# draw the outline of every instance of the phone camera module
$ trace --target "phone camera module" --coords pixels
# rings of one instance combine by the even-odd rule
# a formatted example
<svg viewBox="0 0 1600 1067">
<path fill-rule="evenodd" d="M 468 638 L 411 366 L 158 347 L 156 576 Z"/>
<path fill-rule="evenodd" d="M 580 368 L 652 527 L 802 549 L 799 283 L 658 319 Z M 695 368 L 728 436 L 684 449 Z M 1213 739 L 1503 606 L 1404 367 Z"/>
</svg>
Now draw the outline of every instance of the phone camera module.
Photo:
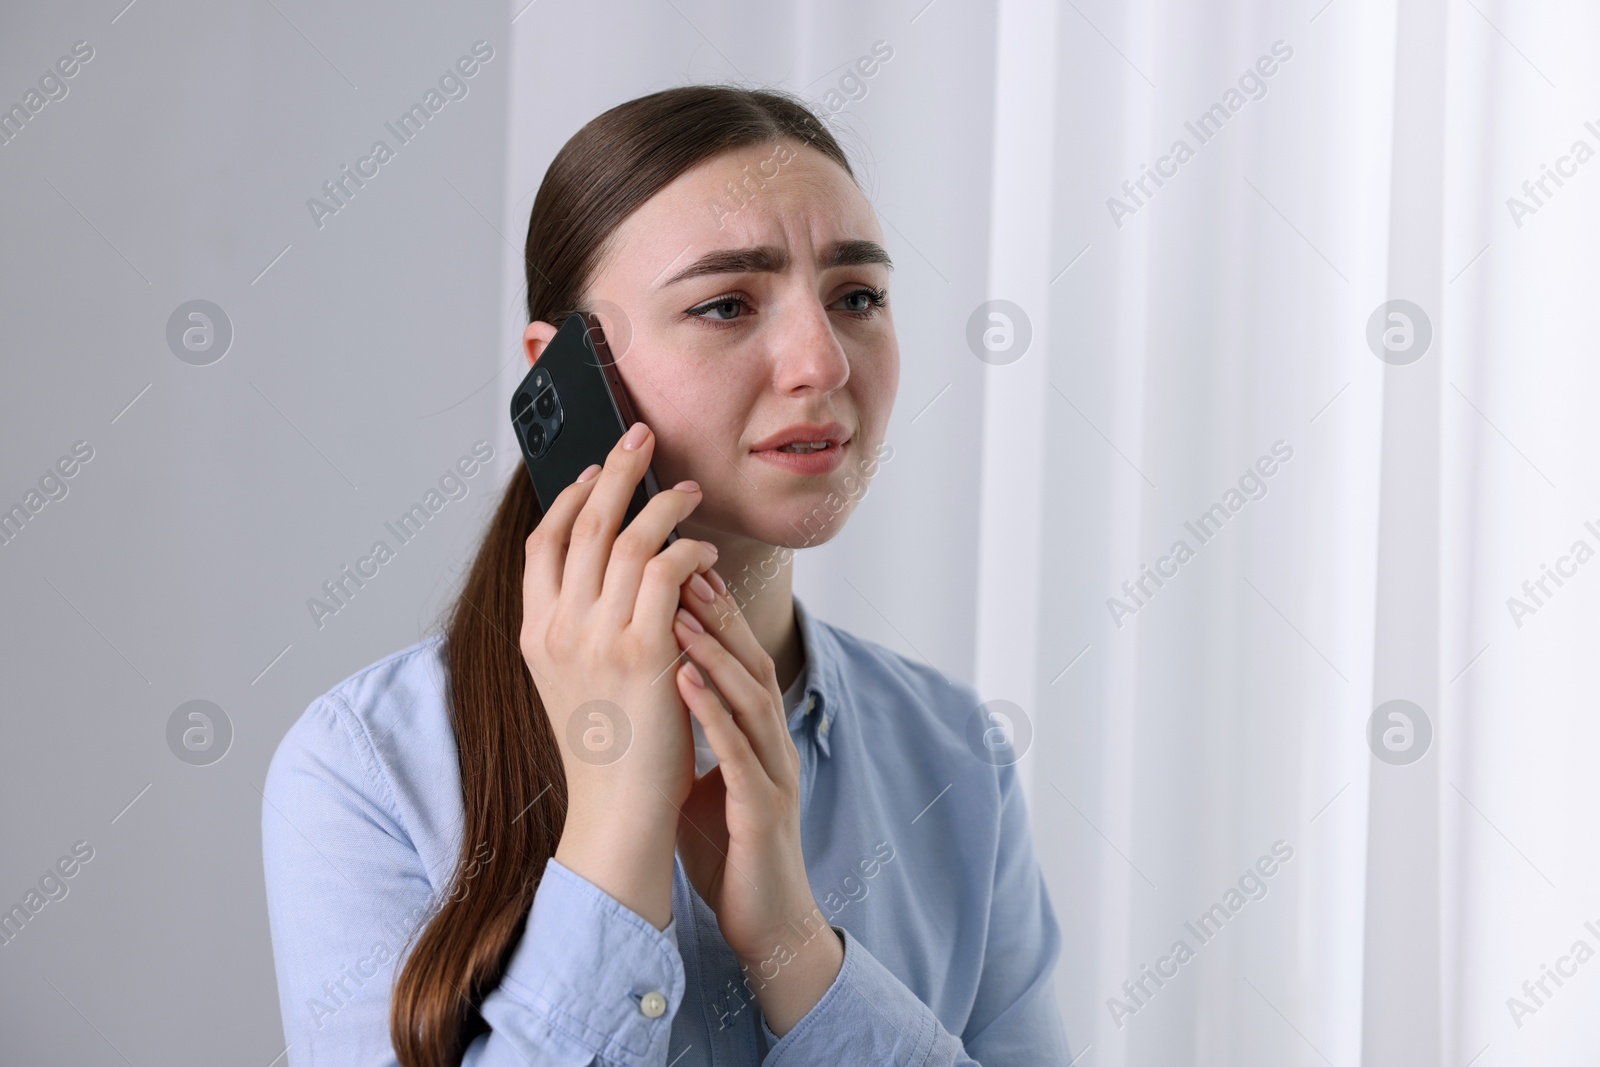
<svg viewBox="0 0 1600 1067">
<path fill-rule="evenodd" d="M 546 376 L 534 378 L 532 387 L 525 384 L 514 393 L 511 409 L 513 425 L 528 458 L 533 461 L 542 458 L 550 449 L 561 433 L 564 421 L 561 401 L 553 384 Z"/>
</svg>

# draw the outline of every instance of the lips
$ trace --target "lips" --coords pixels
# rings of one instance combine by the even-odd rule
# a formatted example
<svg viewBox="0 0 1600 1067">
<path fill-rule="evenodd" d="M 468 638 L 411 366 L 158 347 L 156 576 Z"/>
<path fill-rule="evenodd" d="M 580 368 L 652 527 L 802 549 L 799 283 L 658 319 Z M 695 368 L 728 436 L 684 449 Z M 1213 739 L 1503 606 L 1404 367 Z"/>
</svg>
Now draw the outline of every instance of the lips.
<svg viewBox="0 0 1600 1067">
<path fill-rule="evenodd" d="M 833 422 L 826 424 L 795 424 L 785 428 L 752 446 L 752 451 L 761 452 L 778 450 L 786 446 L 803 446 L 800 454 L 804 454 L 803 445 L 834 447 L 844 444 L 848 438 L 848 429 L 840 423 Z"/>
<path fill-rule="evenodd" d="M 757 443 L 751 450 L 757 457 L 792 473 L 803 475 L 825 475 L 838 468 L 843 461 L 843 452 L 850 442 L 849 431 L 841 423 L 825 424 L 794 424 Z"/>
</svg>

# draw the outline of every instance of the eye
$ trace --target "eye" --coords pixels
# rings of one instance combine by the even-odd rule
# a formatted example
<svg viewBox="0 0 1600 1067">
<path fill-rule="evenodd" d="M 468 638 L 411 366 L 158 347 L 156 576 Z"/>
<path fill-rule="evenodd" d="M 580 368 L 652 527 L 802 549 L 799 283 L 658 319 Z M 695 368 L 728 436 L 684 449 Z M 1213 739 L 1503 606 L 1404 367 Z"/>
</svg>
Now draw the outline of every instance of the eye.
<svg viewBox="0 0 1600 1067">
<path fill-rule="evenodd" d="M 870 318 L 887 305 L 887 295 L 884 290 L 873 287 L 863 287 L 845 295 L 840 302 L 850 302 L 852 306 L 843 309 L 859 318 Z"/>
<path fill-rule="evenodd" d="M 739 315 L 739 309 L 748 308 L 748 303 L 741 297 L 734 295 L 725 295 L 689 310 L 686 315 L 708 321 L 721 322 L 731 321 Z"/>
</svg>

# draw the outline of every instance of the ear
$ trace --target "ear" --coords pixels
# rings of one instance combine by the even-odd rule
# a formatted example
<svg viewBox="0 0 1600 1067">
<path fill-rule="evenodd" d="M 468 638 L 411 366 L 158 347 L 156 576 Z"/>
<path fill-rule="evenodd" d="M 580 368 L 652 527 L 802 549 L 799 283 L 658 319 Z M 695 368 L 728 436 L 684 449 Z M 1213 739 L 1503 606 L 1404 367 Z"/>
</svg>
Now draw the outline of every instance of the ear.
<svg viewBox="0 0 1600 1067">
<path fill-rule="evenodd" d="M 525 331 L 523 341 L 529 366 L 533 366 L 545 348 L 557 332 L 557 327 L 542 321 L 535 321 L 530 323 Z"/>
</svg>

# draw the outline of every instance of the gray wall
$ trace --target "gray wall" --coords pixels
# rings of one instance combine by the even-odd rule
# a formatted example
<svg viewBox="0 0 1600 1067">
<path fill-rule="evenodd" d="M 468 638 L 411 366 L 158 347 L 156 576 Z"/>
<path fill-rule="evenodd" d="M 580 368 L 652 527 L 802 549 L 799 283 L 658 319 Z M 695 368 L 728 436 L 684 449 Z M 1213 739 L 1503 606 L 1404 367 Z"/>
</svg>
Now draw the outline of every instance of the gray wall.
<svg viewBox="0 0 1600 1067">
<path fill-rule="evenodd" d="M 504 191 L 508 16 L 498 3 L 410 7 L 400 16 L 378 5 L 135 3 L 7 6 L 0 40 L 0 101 L 9 107 L 80 39 L 94 55 L 0 152 L 0 298 L 5 384 L 0 393 L 0 507 L 15 504 L 76 441 L 88 441 L 94 455 L 0 553 L 0 656 L 5 678 L 0 766 L 0 907 L 10 908 L 79 840 L 95 855 L 0 953 L 0 1060 L 34 1064 L 270 1062 L 283 1048 L 262 884 L 259 785 L 278 739 L 311 698 L 359 667 L 416 639 L 448 599 L 452 577 L 510 464 L 503 455 L 320 630 L 305 605 L 323 581 L 359 556 L 499 419 L 496 391 L 480 388 L 500 367 L 501 239 L 479 214 L 498 219 Z M 384 129 L 481 38 L 495 55 L 337 214 L 316 225 L 305 201 L 389 132 Z M 215 302 L 233 323 L 232 347 L 210 366 L 181 362 L 165 340 L 169 315 L 192 298 Z M 233 724 L 231 748 L 211 766 L 186 765 L 167 746 L 167 720 L 182 703 L 214 701 Z"/>
</svg>

